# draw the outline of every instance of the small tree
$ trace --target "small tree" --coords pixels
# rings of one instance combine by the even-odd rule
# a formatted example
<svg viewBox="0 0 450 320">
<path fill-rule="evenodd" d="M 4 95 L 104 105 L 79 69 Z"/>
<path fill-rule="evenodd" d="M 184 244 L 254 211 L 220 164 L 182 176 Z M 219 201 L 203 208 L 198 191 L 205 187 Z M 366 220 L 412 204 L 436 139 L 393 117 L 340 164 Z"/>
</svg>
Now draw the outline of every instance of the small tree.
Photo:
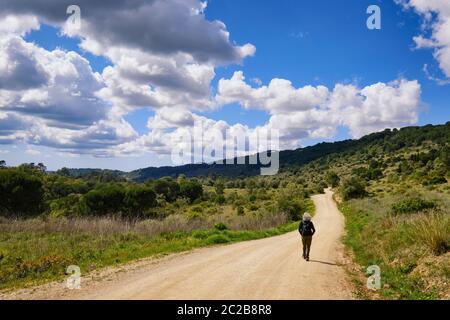
<svg viewBox="0 0 450 320">
<path fill-rule="evenodd" d="M 0 213 L 5 213 L 11 215 L 24 215 L 26 216 L 39 214 L 43 211 L 44 201 L 44 193 L 42 177 L 36 170 L 24 168 L 12 168 L 0 170 Z"/>
<path fill-rule="evenodd" d="M 124 209 L 128 214 L 133 215 L 139 215 L 143 213 L 147 210 L 151 208 L 156 206 L 156 193 L 150 188 L 145 186 L 137 185 L 135 186 L 130 186 L 126 191 L 124 201 Z"/>
<path fill-rule="evenodd" d="M 325 189 L 328 187 L 326 183 L 322 181 L 321 182 L 320 181 L 316 187 L 316 191 L 321 194 L 324 194 L 325 193 Z"/>
<path fill-rule="evenodd" d="M 217 181 L 215 184 L 215 190 L 217 195 L 223 195 L 224 193 L 225 186 L 223 182 L 221 181 Z"/>
<path fill-rule="evenodd" d="M 335 172 L 331 171 L 329 171 L 326 176 L 326 181 L 328 185 L 334 188 L 338 186 L 340 182 L 340 178 L 339 177 Z"/>
<path fill-rule="evenodd" d="M 59 175 L 66 177 L 70 177 L 71 176 L 70 171 L 68 168 L 64 167 L 56 171 L 56 174 Z"/>
<path fill-rule="evenodd" d="M 93 214 L 102 215 L 121 212 L 124 206 L 125 191 L 123 187 L 115 184 L 109 184 L 105 185 L 102 185 L 84 195 L 84 200 L 88 210 Z"/>
<path fill-rule="evenodd" d="M 168 202 L 172 202 L 176 200 L 180 192 L 180 187 L 178 183 L 172 179 L 170 178 L 162 178 L 158 180 L 157 180 L 152 183 L 153 185 L 154 191 L 159 195 L 163 195 L 166 201 Z"/>
<path fill-rule="evenodd" d="M 290 220 L 295 221 L 299 221 L 302 214 L 305 209 L 302 204 L 299 200 L 294 198 L 292 194 L 282 194 L 278 197 L 277 201 L 277 205 L 279 210 L 280 211 L 287 214 Z"/>
<path fill-rule="evenodd" d="M 203 196 L 203 187 L 197 180 L 193 180 L 187 181 L 187 180 L 181 183 L 180 184 L 180 193 L 183 197 L 188 198 L 191 203 L 200 198 Z"/>
<path fill-rule="evenodd" d="M 344 200 L 349 200 L 355 198 L 361 198 L 367 195 L 367 193 L 365 189 L 365 183 L 359 178 L 355 176 L 353 176 L 349 178 L 345 180 L 344 180 L 340 188 L 340 193 L 342 196 Z"/>
</svg>

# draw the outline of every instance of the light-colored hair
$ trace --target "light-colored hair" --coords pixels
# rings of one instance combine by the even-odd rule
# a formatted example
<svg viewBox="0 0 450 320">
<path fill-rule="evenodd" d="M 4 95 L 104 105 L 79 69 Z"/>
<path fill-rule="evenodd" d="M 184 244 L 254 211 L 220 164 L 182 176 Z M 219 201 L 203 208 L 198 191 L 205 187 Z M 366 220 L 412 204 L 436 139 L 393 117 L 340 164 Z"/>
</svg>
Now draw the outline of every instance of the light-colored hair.
<svg viewBox="0 0 450 320">
<path fill-rule="evenodd" d="M 303 220 L 306 221 L 310 221 L 311 219 L 311 215 L 307 212 L 305 212 L 303 216 Z"/>
</svg>

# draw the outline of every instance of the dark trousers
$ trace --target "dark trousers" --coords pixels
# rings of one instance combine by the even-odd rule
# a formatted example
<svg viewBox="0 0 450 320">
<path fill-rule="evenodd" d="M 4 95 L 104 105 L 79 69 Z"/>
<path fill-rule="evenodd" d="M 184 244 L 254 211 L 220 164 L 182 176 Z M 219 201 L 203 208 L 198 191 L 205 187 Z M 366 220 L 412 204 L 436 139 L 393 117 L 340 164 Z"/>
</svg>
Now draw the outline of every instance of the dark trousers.
<svg viewBox="0 0 450 320">
<path fill-rule="evenodd" d="M 309 258 L 310 251 L 312 240 L 312 236 L 302 236 L 303 250 L 303 257 L 305 257 Z"/>
</svg>

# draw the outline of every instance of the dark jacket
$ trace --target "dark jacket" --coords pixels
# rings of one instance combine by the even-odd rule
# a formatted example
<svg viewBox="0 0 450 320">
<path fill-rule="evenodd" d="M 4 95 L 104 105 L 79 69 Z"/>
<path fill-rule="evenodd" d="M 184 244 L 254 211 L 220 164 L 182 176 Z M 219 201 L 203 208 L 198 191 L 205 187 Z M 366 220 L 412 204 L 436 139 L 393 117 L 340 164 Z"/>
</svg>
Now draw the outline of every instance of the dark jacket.
<svg viewBox="0 0 450 320">
<path fill-rule="evenodd" d="M 315 231 L 316 231 L 314 225 L 312 221 L 303 221 L 303 219 L 300 223 L 298 231 L 303 236 L 310 236 L 314 235 Z"/>
</svg>

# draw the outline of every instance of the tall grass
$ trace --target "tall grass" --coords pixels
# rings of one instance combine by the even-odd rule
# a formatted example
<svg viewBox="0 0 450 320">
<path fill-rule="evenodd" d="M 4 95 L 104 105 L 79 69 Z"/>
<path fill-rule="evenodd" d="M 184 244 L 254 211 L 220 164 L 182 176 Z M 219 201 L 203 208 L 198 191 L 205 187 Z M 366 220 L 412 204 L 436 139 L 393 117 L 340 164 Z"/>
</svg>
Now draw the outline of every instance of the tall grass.
<svg viewBox="0 0 450 320">
<path fill-rule="evenodd" d="M 436 255 L 444 254 L 450 250 L 450 215 L 439 212 L 433 212 L 426 214 L 422 214 L 411 222 L 409 222 L 410 226 L 409 231 L 409 239 L 412 241 L 417 241 L 426 245 L 429 249 L 432 252 Z"/>
<path fill-rule="evenodd" d="M 83 218 L 40 218 L 23 220 L 0 218 L 0 289 L 23 286 L 29 284 L 38 284 L 64 277 L 66 267 L 73 264 L 80 266 L 83 274 L 93 269 L 157 255 L 179 252 L 215 244 L 226 243 L 256 239 L 277 235 L 292 231 L 299 225 L 295 223 L 288 223 L 287 215 L 279 213 L 271 213 L 261 216 L 238 216 L 218 215 L 202 218 L 190 219 L 184 215 L 176 214 L 161 220 L 127 220 L 113 217 Z M 213 227 L 221 222 L 227 227 L 222 230 Z"/>
<path fill-rule="evenodd" d="M 404 299 L 431 299 L 445 296 L 448 291 L 449 275 L 442 266 L 450 265 L 450 203 L 448 195 L 435 192 L 427 192 L 417 193 L 413 192 L 405 195 L 388 195 L 382 198 L 369 198 L 347 201 L 341 205 L 341 209 L 346 217 L 346 226 L 347 232 L 345 240 L 347 246 L 352 249 L 356 262 L 362 266 L 379 265 L 382 271 L 382 282 L 388 286 L 379 292 L 387 298 Z M 436 203 L 436 208 L 422 211 L 411 210 L 406 214 L 392 215 L 392 207 L 412 198 L 418 198 Z"/>
<path fill-rule="evenodd" d="M 87 234 L 103 236 L 113 234 L 121 234 L 134 233 L 150 237 L 159 235 L 163 233 L 180 232 L 189 232 L 195 230 L 213 228 L 216 223 L 224 223 L 230 230 L 261 230 L 277 226 L 288 222 L 288 218 L 286 214 L 282 213 L 272 213 L 260 216 L 238 216 L 216 215 L 202 219 L 191 219 L 182 214 L 171 215 L 164 219 L 158 220 L 154 219 L 142 220 L 137 219 L 131 220 L 112 216 L 102 217 L 62 218 L 52 218 L 46 217 L 30 219 L 10 219 L 0 217 L 0 233 L 19 233 L 21 232 L 45 234 L 53 233 L 76 234 Z"/>
</svg>

